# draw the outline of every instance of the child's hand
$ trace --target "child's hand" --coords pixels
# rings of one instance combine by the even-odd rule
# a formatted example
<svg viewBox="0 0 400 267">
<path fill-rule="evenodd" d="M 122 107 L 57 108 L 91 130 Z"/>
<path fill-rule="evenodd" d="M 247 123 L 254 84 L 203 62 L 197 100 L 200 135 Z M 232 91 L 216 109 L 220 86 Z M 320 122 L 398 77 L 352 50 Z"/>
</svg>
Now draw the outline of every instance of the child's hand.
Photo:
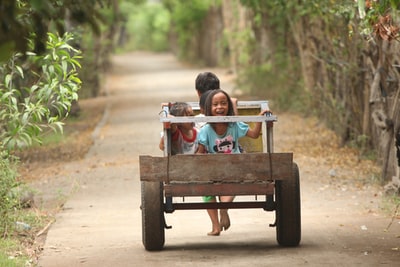
<svg viewBox="0 0 400 267">
<path fill-rule="evenodd" d="M 269 110 L 264 110 L 260 112 L 262 113 L 258 114 L 261 116 L 267 114 L 272 115 L 272 112 Z"/>
<path fill-rule="evenodd" d="M 178 127 L 178 124 L 176 123 L 171 123 L 170 126 L 171 132 L 172 134 L 176 132 Z M 173 118 L 176 116 L 169 114 L 168 113 L 167 117 L 172 118 Z"/>
<path fill-rule="evenodd" d="M 233 104 L 234 114 L 237 115 L 239 114 L 237 106 L 238 106 L 238 99 L 236 98 L 231 98 L 232 106 Z"/>
<path fill-rule="evenodd" d="M 236 105 L 238 103 L 238 99 L 234 97 L 231 97 L 231 99 L 232 103 Z"/>
</svg>

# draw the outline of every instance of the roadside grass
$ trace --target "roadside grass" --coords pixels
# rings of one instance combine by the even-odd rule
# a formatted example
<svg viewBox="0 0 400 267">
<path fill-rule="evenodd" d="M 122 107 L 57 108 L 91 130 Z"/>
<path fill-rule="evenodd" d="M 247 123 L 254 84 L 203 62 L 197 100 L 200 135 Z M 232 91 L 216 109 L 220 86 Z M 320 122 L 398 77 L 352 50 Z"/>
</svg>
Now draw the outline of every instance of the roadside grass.
<svg viewBox="0 0 400 267">
<path fill-rule="evenodd" d="M 17 252 L 20 251 L 21 247 L 15 240 L 8 238 L 4 239 L 0 239 L 0 266 L 3 267 L 18 267 L 27 266 L 27 262 L 29 264 L 30 259 L 26 256 L 16 256 Z"/>
<path fill-rule="evenodd" d="M 391 220 L 385 229 L 385 231 L 388 231 L 396 219 L 400 219 L 400 195 L 396 194 L 389 194 L 391 195 L 387 195 L 383 198 L 382 207 L 385 213 L 389 216 L 391 216 Z M 400 239 L 400 234 L 399 237 Z"/>
<path fill-rule="evenodd" d="M 33 209 L 21 209 L 15 210 L 14 214 L 15 224 L 11 228 L 8 236 L 0 239 L 0 267 L 26 267 L 35 266 L 36 256 L 37 252 L 41 249 L 35 242 L 37 235 L 49 219 L 49 217 L 39 213 Z"/>
</svg>

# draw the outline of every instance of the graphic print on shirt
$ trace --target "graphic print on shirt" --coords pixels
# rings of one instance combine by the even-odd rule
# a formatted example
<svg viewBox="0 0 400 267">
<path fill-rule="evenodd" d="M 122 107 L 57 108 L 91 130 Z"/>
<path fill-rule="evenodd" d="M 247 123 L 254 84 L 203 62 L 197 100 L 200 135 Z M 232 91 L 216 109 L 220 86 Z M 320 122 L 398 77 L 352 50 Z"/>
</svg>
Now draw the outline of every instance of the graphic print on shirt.
<svg viewBox="0 0 400 267">
<path fill-rule="evenodd" d="M 217 139 L 215 140 L 214 151 L 217 153 L 231 154 L 232 152 L 235 148 L 235 142 L 232 136 L 230 135 L 227 136 L 221 139 Z"/>
</svg>

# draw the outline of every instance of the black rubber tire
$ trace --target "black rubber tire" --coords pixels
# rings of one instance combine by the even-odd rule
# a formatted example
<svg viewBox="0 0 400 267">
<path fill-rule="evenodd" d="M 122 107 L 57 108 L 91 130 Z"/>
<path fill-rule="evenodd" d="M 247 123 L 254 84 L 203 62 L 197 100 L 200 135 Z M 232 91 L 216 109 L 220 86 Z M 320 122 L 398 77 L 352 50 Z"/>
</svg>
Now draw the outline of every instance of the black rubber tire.
<svg viewBox="0 0 400 267">
<path fill-rule="evenodd" d="M 158 182 L 145 182 L 141 181 L 141 200 L 142 222 L 142 241 L 144 246 L 146 250 L 151 251 L 157 251 L 162 250 L 164 245 L 165 239 L 165 224 L 164 220 L 163 199 L 163 187 L 162 183 Z"/>
<path fill-rule="evenodd" d="M 293 163 L 292 170 L 293 176 L 291 180 L 282 180 L 276 181 L 275 187 L 276 209 L 276 231 L 278 244 L 282 246 L 294 247 L 299 245 L 301 238 L 301 214 L 300 191 L 300 184 L 299 169 L 296 163 Z"/>
</svg>

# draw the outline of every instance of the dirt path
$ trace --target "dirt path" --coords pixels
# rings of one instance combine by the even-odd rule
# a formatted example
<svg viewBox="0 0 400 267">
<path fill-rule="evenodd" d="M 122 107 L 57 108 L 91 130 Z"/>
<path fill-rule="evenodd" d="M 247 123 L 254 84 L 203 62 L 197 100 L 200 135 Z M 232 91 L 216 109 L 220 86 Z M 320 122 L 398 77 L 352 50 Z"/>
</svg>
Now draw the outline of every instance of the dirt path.
<svg viewBox="0 0 400 267">
<path fill-rule="evenodd" d="M 138 156 L 142 154 L 161 155 L 157 147 L 161 126 L 158 120 L 160 102 L 182 100 L 195 101 L 194 80 L 198 73 L 205 70 L 189 68 L 178 63 L 171 55 L 135 53 L 114 57 L 114 71 L 107 81 L 110 104 L 101 123 L 94 133 L 95 142 L 84 160 L 67 163 L 47 182 L 39 182 L 35 185 L 38 190 L 68 190 L 72 192 L 48 233 L 46 242 L 38 266 L 44 267 L 85 266 L 206 266 L 214 265 L 223 266 L 356 266 L 397 266 L 400 259 L 400 220 L 396 217 L 389 228 L 392 218 L 382 213 L 381 192 L 376 188 L 365 184 L 365 180 L 370 178 L 374 170 L 368 162 L 358 162 L 355 152 L 338 148 L 331 133 L 310 119 L 305 120 L 295 115 L 279 114 L 275 129 L 275 151 L 294 151 L 295 159 L 300 168 L 302 207 L 302 243 L 298 248 L 283 248 L 276 245 L 275 230 L 267 226 L 274 221 L 274 214 L 256 210 L 231 210 L 232 227 L 217 238 L 205 236 L 210 226 L 206 211 L 178 211 L 166 217 L 167 223 L 174 227 L 166 232 L 165 251 L 157 253 L 145 252 L 141 242 L 140 186 L 139 180 Z M 230 78 L 223 70 L 213 70 L 221 79 L 223 89 L 231 89 Z"/>
</svg>

